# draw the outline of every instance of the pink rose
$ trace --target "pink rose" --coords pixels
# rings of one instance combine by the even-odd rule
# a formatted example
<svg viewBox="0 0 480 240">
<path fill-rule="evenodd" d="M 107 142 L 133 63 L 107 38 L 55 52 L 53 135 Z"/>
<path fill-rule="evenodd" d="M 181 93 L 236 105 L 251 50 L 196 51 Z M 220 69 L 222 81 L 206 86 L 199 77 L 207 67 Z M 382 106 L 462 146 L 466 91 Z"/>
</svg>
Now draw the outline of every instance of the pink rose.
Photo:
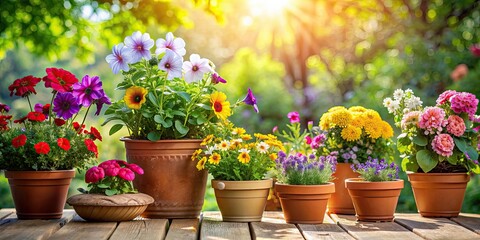
<svg viewBox="0 0 480 240">
<path fill-rule="evenodd" d="M 291 113 L 287 113 L 289 114 L 287 115 L 290 120 L 290 123 L 296 123 L 300 122 L 299 113 L 297 112 L 289 112 Z"/>
<path fill-rule="evenodd" d="M 85 182 L 88 183 L 95 183 L 101 180 L 105 177 L 105 174 L 104 169 L 96 166 L 93 167 L 89 169 L 88 169 L 85 175 Z"/>
<path fill-rule="evenodd" d="M 448 134 L 440 134 L 436 136 L 435 137 L 432 142 L 432 147 L 434 151 L 438 154 L 442 156 L 448 157 L 452 155 L 455 144 L 454 146 L 454 141 L 452 137 Z"/>
<path fill-rule="evenodd" d="M 123 179 L 127 181 L 131 181 L 135 179 L 135 174 L 131 169 L 127 168 L 121 168 L 118 172 L 118 176 Z"/>
<path fill-rule="evenodd" d="M 126 164 L 126 166 L 134 172 L 141 175 L 144 174 L 144 170 L 139 166 L 136 164 Z"/>
<path fill-rule="evenodd" d="M 460 117 L 456 115 L 453 115 L 449 117 L 447 121 L 448 121 L 447 128 L 447 132 L 454 135 L 458 137 L 463 135 L 466 129 L 466 127 L 463 119 Z"/>
<path fill-rule="evenodd" d="M 106 177 L 107 176 L 109 176 L 113 177 L 118 175 L 121 168 L 119 164 L 118 164 L 116 160 L 109 160 L 99 164 L 99 167 L 104 169 Z"/>
</svg>

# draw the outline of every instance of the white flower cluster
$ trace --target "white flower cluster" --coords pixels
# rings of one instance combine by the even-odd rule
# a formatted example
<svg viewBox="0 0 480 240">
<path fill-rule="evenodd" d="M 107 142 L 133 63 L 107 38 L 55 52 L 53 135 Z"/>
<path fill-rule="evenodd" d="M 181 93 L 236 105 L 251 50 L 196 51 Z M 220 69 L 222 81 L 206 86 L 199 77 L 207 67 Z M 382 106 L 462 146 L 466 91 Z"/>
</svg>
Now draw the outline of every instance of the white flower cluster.
<svg viewBox="0 0 480 240">
<path fill-rule="evenodd" d="M 383 102 L 383 104 L 387 109 L 389 113 L 398 113 L 400 110 L 403 114 L 420 109 L 423 103 L 420 98 L 414 95 L 412 90 L 408 89 L 404 91 L 402 89 L 398 89 L 394 91 L 393 98 L 385 98 Z"/>
</svg>

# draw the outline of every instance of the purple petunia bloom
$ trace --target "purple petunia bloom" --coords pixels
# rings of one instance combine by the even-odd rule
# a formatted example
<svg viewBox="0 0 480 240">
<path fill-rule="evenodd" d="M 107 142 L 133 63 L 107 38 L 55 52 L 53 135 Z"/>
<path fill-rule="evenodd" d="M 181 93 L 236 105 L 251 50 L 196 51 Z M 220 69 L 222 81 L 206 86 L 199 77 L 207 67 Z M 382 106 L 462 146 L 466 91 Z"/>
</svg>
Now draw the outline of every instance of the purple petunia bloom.
<svg viewBox="0 0 480 240">
<path fill-rule="evenodd" d="M 94 101 L 97 107 L 97 111 L 96 109 L 95 115 L 99 115 L 104 104 L 110 105 L 111 103 L 110 98 L 105 94 L 103 90 L 101 90 L 102 94 L 102 97 Z"/>
<path fill-rule="evenodd" d="M 79 112 L 80 108 L 80 106 L 77 99 L 74 97 L 72 93 L 68 92 L 64 93 L 58 93 L 54 100 L 54 105 L 53 112 L 55 112 L 56 113 L 58 117 L 60 117 L 64 119 L 69 119 L 75 114 Z"/>
<path fill-rule="evenodd" d="M 228 82 L 219 75 L 215 72 L 212 75 L 212 83 L 215 84 L 221 83 L 225 83 Z"/>
<path fill-rule="evenodd" d="M 246 97 L 242 100 L 245 104 L 253 106 L 256 113 L 257 112 L 258 114 L 259 110 L 257 105 L 257 101 L 250 88 L 249 87 Z"/>
<path fill-rule="evenodd" d="M 151 56 L 150 50 L 154 45 L 154 41 L 151 39 L 149 34 L 147 33 L 142 34 L 140 31 L 136 31 L 130 36 L 126 37 L 124 41 L 127 48 L 127 55 L 131 57 L 131 59 L 132 63 L 136 63 L 142 59 L 142 57 L 146 59 L 146 60 L 150 60 Z"/>
<path fill-rule="evenodd" d="M 10 111 L 10 107 L 8 105 L 0 103 L 0 112 L 6 112 L 6 113 Z"/>
<path fill-rule="evenodd" d="M 73 95 L 77 98 L 79 103 L 85 107 L 90 106 L 93 102 L 95 100 L 99 99 L 105 95 L 102 88 L 102 83 L 98 76 L 89 77 L 89 75 L 85 75 L 82 79 L 82 81 L 73 85 Z"/>
<path fill-rule="evenodd" d="M 129 71 L 129 67 L 128 63 L 132 62 L 131 61 L 131 57 L 127 54 L 128 50 L 124 45 L 125 44 L 121 43 L 119 44 L 114 46 L 112 50 L 113 53 L 107 56 L 105 59 L 112 69 L 113 73 L 116 74 L 121 70 L 125 71 Z"/>
<path fill-rule="evenodd" d="M 212 70 L 212 69 L 209 65 L 209 60 L 202 58 L 197 54 L 193 54 L 191 55 L 190 56 L 190 61 L 185 61 L 183 64 L 183 69 L 185 73 L 185 79 L 188 83 L 200 81 L 203 77 L 205 73 L 213 71 Z"/>
<path fill-rule="evenodd" d="M 155 52 L 158 55 L 165 52 L 168 49 L 174 52 L 180 56 L 184 56 L 186 53 L 185 45 L 185 41 L 181 38 L 175 38 L 171 32 L 170 32 L 166 34 L 166 39 L 161 39 L 161 38 L 156 40 L 156 44 L 157 48 Z"/>
<path fill-rule="evenodd" d="M 182 75 L 183 58 L 170 49 L 166 49 L 166 53 L 165 55 L 158 64 L 158 68 L 167 72 L 167 79 L 170 80 L 176 77 L 180 78 Z"/>
</svg>

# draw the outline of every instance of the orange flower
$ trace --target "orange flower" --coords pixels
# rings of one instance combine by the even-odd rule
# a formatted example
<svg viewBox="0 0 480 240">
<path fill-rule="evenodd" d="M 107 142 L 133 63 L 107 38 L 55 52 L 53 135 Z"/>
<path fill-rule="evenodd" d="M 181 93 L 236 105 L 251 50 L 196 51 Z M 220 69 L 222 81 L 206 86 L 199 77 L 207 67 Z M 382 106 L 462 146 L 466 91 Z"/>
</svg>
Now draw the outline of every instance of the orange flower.
<svg viewBox="0 0 480 240">
<path fill-rule="evenodd" d="M 221 119 L 224 120 L 232 114 L 231 112 L 230 103 L 226 100 L 227 98 L 225 94 L 221 92 L 216 91 L 210 95 L 210 102 L 212 105 L 212 109 L 213 109 L 216 116 Z"/>
<path fill-rule="evenodd" d="M 140 109 L 142 104 L 146 102 L 146 94 L 149 92 L 144 88 L 136 86 L 134 86 L 127 89 L 124 98 L 124 100 L 127 106 L 132 109 Z"/>
</svg>

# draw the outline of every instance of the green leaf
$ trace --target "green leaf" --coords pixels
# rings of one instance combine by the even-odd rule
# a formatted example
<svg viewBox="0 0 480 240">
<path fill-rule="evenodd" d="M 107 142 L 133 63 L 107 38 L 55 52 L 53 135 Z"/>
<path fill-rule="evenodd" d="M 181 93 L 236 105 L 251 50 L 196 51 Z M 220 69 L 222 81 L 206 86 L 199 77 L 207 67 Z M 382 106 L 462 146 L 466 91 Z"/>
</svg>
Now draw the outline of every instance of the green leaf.
<svg viewBox="0 0 480 240">
<path fill-rule="evenodd" d="M 123 124 L 116 124 L 110 128 L 109 134 L 110 136 L 114 134 L 123 128 Z"/>
<path fill-rule="evenodd" d="M 431 152 L 427 150 L 421 150 L 417 152 L 416 157 L 417 162 L 421 169 L 426 173 L 432 170 L 438 163 L 438 161 L 436 160 Z"/>
<path fill-rule="evenodd" d="M 117 190 L 115 189 L 107 189 L 105 192 L 106 195 L 109 196 L 115 195 L 117 192 Z"/>
<path fill-rule="evenodd" d="M 157 141 L 161 139 L 161 134 L 159 132 L 153 131 L 149 133 L 148 132 L 147 138 L 148 140 L 153 141 Z"/>
<path fill-rule="evenodd" d="M 176 129 L 182 136 L 187 134 L 189 130 L 189 128 L 188 127 L 183 125 L 179 120 L 176 120 L 175 123 L 175 127 Z"/>
<path fill-rule="evenodd" d="M 190 94 L 189 94 L 185 92 L 178 92 L 176 93 L 186 101 L 189 102 L 191 101 L 191 97 Z"/>
<path fill-rule="evenodd" d="M 149 111 L 141 111 L 142 116 L 146 118 L 151 118 L 153 115 L 153 113 Z"/>
<path fill-rule="evenodd" d="M 464 139 L 462 138 L 460 138 L 454 137 L 454 140 L 455 144 L 459 150 L 465 153 L 467 148 L 467 145 Z"/>
<path fill-rule="evenodd" d="M 414 143 L 419 146 L 426 146 L 428 143 L 428 141 L 426 137 L 422 135 L 418 135 L 413 138 L 413 143 Z"/>
<path fill-rule="evenodd" d="M 407 133 L 404 133 L 400 134 L 397 138 L 397 139 L 406 138 L 408 136 Z"/>
<path fill-rule="evenodd" d="M 470 159 L 473 160 L 478 160 L 479 155 L 475 148 L 473 148 L 473 147 L 469 145 L 466 149 L 465 154 L 467 154 Z"/>
<path fill-rule="evenodd" d="M 154 93 L 153 92 L 149 92 L 148 95 L 148 97 L 149 101 L 157 107 L 159 106 L 158 103 L 157 99 Z"/>
<path fill-rule="evenodd" d="M 146 72 L 144 71 L 141 71 L 137 72 L 133 75 L 131 79 L 135 82 L 146 75 Z"/>
<path fill-rule="evenodd" d="M 154 121 L 157 123 L 163 124 L 165 122 L 162 116 L 157 114 L 157 115 L 154 116 Z"/>
<path fill-rule="evenodd" d="M 185 116 L 187 115 L 183 112 L 178 110 L 176 110 L 172 111 L 173 114 L 179 116 Z"/>
<path fill-rule="evenodd" d="M 196 123 L 199 125 L 204 124 L 206 121 L 207 123 L 207 118 L 205 116 L 201 115 L 196 119 Z"/>
<path fill-rule="evenodd" d="M 106 183 L 103 183 L 96 185 L 100 188 L 109 188 L 109 185 L 105 184 Z"/>
<path fill-rule="evenodd" d="M 458 161 L 458 152 L 454 152 L 451 156 L 447 158 L 447 160 L 450 164 L 455 165 L 457 165 Z"/>
<path fill-rule="evenodd" d="M 196 105 L 206 110 L 212 110 L 212 107 L 208 105 L 200 103 Z"/>
</svg>

